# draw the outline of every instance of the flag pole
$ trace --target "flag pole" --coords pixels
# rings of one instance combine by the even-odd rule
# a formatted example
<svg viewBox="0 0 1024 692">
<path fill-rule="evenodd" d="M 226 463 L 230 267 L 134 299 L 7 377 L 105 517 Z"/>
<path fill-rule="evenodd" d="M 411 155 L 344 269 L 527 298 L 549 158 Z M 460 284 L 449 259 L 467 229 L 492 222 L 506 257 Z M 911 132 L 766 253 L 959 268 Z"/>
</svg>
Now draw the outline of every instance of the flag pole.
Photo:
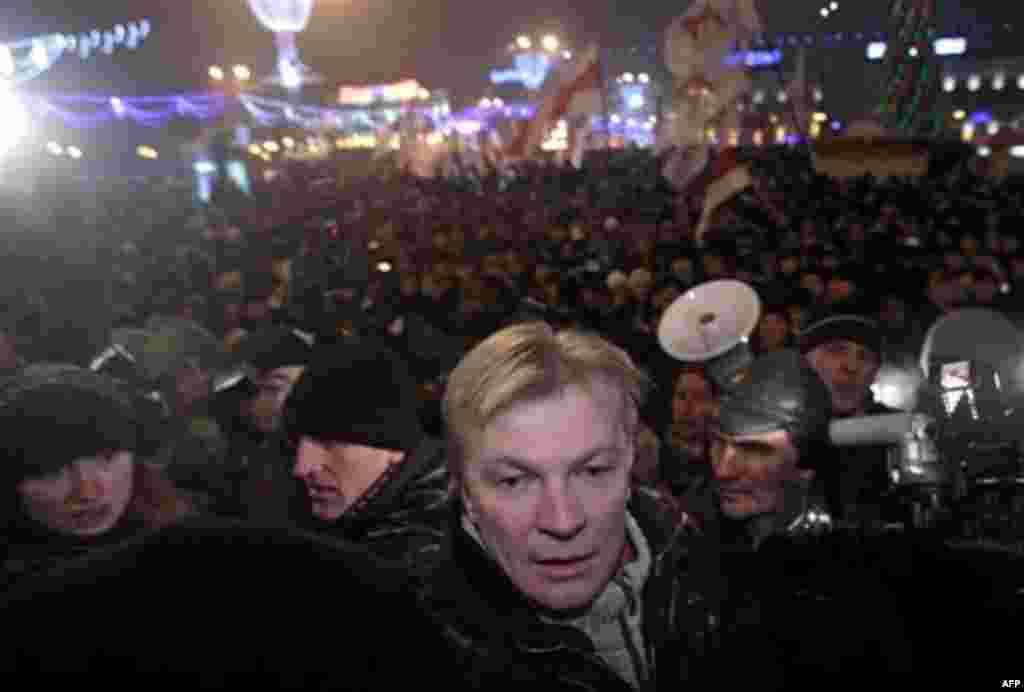
<svg viewBox="0 0 1024 692">
<path fill-rule="evenodd" d="M 598 48 L 598 57 L 600 80 L 600 85 L 602 108 L 602 116 L 606 135 L 605 142 L 605 149 L 610 152 L 611 134 L 610 108 L 608 90 L 608 70 L 607 49 L 600 46 Z"/>
</svg>

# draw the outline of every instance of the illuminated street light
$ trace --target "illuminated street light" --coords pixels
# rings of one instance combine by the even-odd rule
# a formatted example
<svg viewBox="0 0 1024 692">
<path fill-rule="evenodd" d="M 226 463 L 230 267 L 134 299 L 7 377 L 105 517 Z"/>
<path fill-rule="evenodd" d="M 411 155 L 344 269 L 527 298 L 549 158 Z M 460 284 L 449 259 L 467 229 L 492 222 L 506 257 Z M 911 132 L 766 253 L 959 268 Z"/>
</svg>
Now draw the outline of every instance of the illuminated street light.
<svg viewBox="0 0 1024 692">
<path fill-rule="evenodd" d="M 542 41 L 542 45 L 545 51 L 553 53 L 558 51 L 560 44 L 558 38 L 553 35 L 548 35 L 543 37 Z"/>
<path fill-rule="evenodd" d="M 834 12 L 838 11 L 839 7 L 839 3 L 835 1 L 834 1 L 830 3 L 829 8 L 832 12 Z"/>
<path fill-rule="evenodd" d="M 60 156 L 64 153 L 62 148 L 57 142 L 50 141 L 46 146 L 47 150 L 54 156 Z"/>
<path fill-rule="evenodd" d="M 260 156 L 262 152 L 261 147 L 257 144 L 251 144 L 248 148 L 249 153 L 254 156 Z"/>
<path fill-rule="evenodd" d="M 137 155 L 141 158 L 150 160 L 154 160 L 158 158 L 158 152 L 153 147 L 145 145 L 137 147 Z"/>
<path fill-rule="evenodd" d="M 919 53 L 918 48 L 915 46 L 911 46 L 908 51 L 908 55 L 912 58 L 914 58 L 918 57 Z"/>
<path fill-rule="evenodd" d="M 37 69 L 44 70 L 51 64 L 51 60 L 45 45 L 42 41 L 34 41 L 30 54 L 31 59 L 33 64 Z"/>
<path fill-rule="evenodd" d="M 66 152 L 70 158 L 77 160 L 82 157 L 82 151 L 77 147 L 73 146 L 69 146 L 66 148 Z"/>
<path fill-rule="evenodd" d="M 530 38 L 524 35 L 517 37 L 516 43 L 519 48 L 523 50 L 529 50 L 532 46 L 532 42 Z"/>
<path fill-rule="evenodd" d="M 626 83 L 633 83 L 634 81 L 634 75 L 631 73 L 624 73 L 622 76 L 622 81 Z"/>
<path fill-rule="evenodd" d="M 428 100 L 430 97 L 430 92 L 424 88 L 420 88 L 418 94 L 420 100 Z"/>
<path fill-rule="evenodd" d="M 499 98 L 495 98 L 492 102 L 493 107 L 498 108 L 500 108 L 504 106 L 504 102 Z"/>
<path fill-rule="evenodd" d="M 570 60 L 572 59 L 572 55 L 571 51 L 565 50 L 562 55 L 565 60 Z"/>
<path fill-rule="evenodd" d="M 246 81 L 250 79 L 251 75 L 251 71 L 247 66 L 243 65 L 236 65 L 233 69 L 234 77 L 239 81 Z"/>
<path fill-rule="evenodd" d="M 8 46 L 4 44 L 0 46 L 0 77 L 7 78 L 14 76 L 15 67 L 13 57 Z"/>
<path fill-rule="evenodd" d="M 276 153 L 280 151 L 279 145 L 273 139 L 268 141 L 264 142 L 263 147 L 266 151 L 272 153 Z"/>
<path fill-rule="evenodd" d="M 966 118 L 966 113 L 963 109 L 954 111 L 953 116 L 955 120 L 962 120 Z"/>
<path fill-rule="evenodd" d="M 489 98 L 485 98 L 480 101 L 480 107 L 486 109 L 490 109 L 492 105 L 492 102 Z"/>
<path fill-rule="evenodd" d="M 211 66 L 209 69 L 209 77 L 215 81 L 222 81 L 224 78 L 224 72 L 222 68 L 218 66 Z"/>
<path fill-rule="evenodd" d="M 282 140 L 282 143 L 286 149 L 292 149 L 295 145 L 294 140 L 290 137 L 285 136 Z"/>
<path fill-rule="evenodd" d="M 824 18 L 828 18 L 829 14 L 829 12 L 828 8 L 822 8 L 820 11 L 821 16 Z"/>
<path fill-rule="evenodd" d="M 638 81 L 642 84 L 648 84 L 650 80 L 649 74 L 645 73 L 641 73 L 638 77 Z"/>
</svg>

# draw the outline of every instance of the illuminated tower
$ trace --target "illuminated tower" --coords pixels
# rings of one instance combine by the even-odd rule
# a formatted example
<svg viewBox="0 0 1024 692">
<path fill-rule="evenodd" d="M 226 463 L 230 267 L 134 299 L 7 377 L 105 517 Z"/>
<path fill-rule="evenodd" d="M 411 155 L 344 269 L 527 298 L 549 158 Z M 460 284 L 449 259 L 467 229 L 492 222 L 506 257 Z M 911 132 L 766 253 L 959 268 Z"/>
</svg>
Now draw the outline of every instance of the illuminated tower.
<svg viewBox="0 0 1024 692">
<path fill-rule="evenodd" d="M 294 36 L 306 28 L 311 14 L 313 0 L 249 0 L 250 9 L 264 27 L 275 34 L 278 52 L 277 69 L 279 82 L 287 89 L 296 90 L 303 84 L 306 70 L 299 58 Z"/>
</svg>

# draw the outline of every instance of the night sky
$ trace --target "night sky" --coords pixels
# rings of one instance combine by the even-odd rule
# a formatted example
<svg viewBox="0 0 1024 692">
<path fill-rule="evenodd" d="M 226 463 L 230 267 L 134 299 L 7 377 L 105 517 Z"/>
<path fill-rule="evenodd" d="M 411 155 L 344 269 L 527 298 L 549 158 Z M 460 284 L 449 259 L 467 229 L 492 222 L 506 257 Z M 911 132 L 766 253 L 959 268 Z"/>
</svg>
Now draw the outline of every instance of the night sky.
<svg viewBox="0 0 1024 692">
<path fill-rule="evenodd" d="M 520 33 L 555 32 L 577 47 L 595 39 L 614 49 L 644 41 L 658 41 L 667 23 L 689 6 L 686 0 L 496 0 L 316 0 L 310 27 L 299 38 L 300 53 L 306 63 L 328 78 L 328 83 L 379 83 L 414 77 L 430 89 L 449 88 L 457 104 L 477 98 L 485 87 L 487 70 L 502 63 L 502 49 Z M 104 0 L 69 2 L 65 0 L 8 0 L 0 10 L 0 39 L 10 40 L 38 33 L 86 31 L 148 17 L 154 31 L 138 50 L 95 55 L 85 62 L 69 55 L 47 74 L 31 84 L 32 91 L 92 92 L 113 95 L 158 95 L 204 88 L 209 64 L 247 63 L 260 75 L 272 70 L 274 58 L 274 38 L 255 21 L 245 0 Z M 801 31 L 813 28 L 824 0 L 766 0 L 769 30 Z M 846 0 L 829 25 L 837 30 L 880 29 L 890 0 Z M 1011 3 L 988 1 L 970 3 L 972 16 L 994 17 L 1012 12 Z M 957 3 L 940 0 L 947 13 L 964 20 Z"/>
</svg>

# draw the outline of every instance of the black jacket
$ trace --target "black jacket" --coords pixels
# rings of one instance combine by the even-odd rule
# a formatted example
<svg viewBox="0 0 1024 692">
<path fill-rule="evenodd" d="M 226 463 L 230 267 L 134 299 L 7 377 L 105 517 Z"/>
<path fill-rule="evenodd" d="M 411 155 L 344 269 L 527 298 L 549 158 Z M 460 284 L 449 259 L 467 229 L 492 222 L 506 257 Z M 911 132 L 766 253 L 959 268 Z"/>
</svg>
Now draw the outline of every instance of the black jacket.
<svg viewBox="0 0 1024 692">
<path fill-rule="evenodd" d="M 0 598 L 0 616 L 17 640 L 0 649 L 0 671 L 91 673 L 115 678 L 132 673 L 188 673 L 197 687 L 250 689 L 252 683 L 232 680 L 232 673 L 258 673 L 276 689 L 401 690 L 413 669 L 420 684 L 447 690 L 463 689 L 438 633 L 418 611 L 404 572 L 379 564 L 364 548 L 281 528 L 261 528 L 243 523 L 208 519 L 185 522 L 64 566 L 26 588 Z M 335 634 L 324 634 L 326 624 Z"/>
<path fill-rule="evenodd" d="M 448 482 L 443 443 L 426 437 L 422 443 L 395 468 L 393 475 L 384 478 L 380 486 L 354 505 L 339 519 L 329 524 L 314 522 L 309 526 L 322 535 L 365 546 L 379 558 L 390 563 L 399 563 L 417 572 L 428 568 L 437 559 L 446 531 Z"/>
<path fill-rule="evenodd" d="M 533 689 L 628 690 L 632 687 L 599 657 L 591 640 L 574 626 L 546 624 L 525 597 L 461 525 L 461 508 L 453 502 L 448 519 L 451 535 L 438 569 L 424 582 L 420 596 L 424 610 L 442 630 L 460 665 L 464 678 L 472 689 L 511 689 L 511 684 L 537 684 Z M 642 689 L 657 690 L 678 690 L 681 682 L 700 678 L 701 672 L 695 668 L 712 645 L 717 618 L 708 600 L 698 587 L 707 575 L 698 575 L 698 566 L 691 564 L 686 531 L 666 520 L 649 494 L 637 490 L 628 507 L 649 542 L 652 560 L 651 571 L 643 591 L 643 624 L 649 673 Z"/>
</svg>

